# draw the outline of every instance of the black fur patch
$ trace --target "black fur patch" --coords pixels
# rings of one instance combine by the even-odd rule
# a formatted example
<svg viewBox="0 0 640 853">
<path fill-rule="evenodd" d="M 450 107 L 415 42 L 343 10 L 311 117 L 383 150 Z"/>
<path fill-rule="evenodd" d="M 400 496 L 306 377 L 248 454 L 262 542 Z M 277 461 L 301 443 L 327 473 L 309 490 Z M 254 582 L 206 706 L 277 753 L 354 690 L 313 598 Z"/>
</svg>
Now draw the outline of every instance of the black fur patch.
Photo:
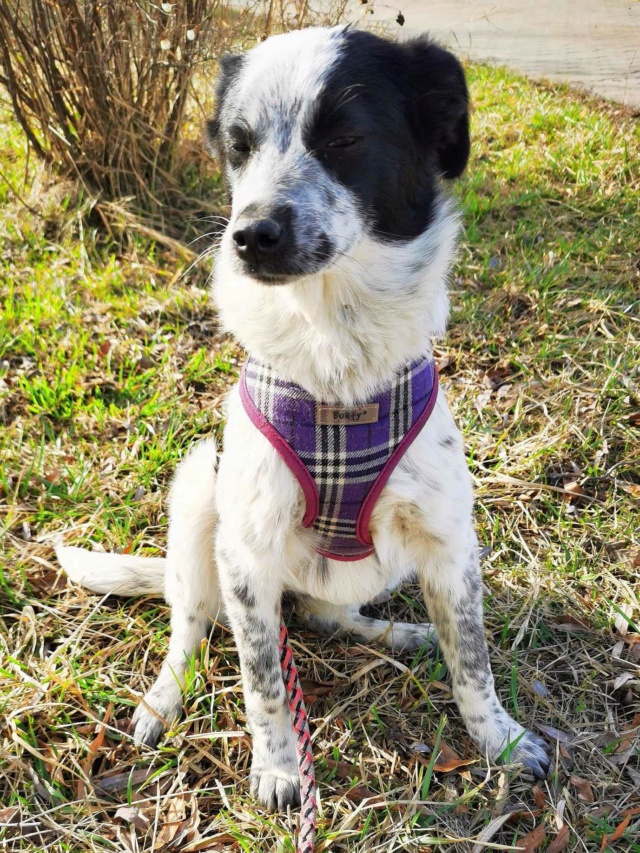
<svg viewBox="0 0 640 853">
<path fill-rule="evenodd" d="M 413 238 L 424 232 L 432 219 L 439 177 L 453 178 L 462 174 L 469 156 L 468 97 L 463 68 L 452 54 L 423 38 L 400 44 L 394 43 L 360 30 L 350 30 L 345 34 L 341 57 L 331 71 L 317 103 L 313 118 L 304 133 L 305 144 L 323 166 L 358 198 L 378 238 L 393 240 Z"/>
</svg>

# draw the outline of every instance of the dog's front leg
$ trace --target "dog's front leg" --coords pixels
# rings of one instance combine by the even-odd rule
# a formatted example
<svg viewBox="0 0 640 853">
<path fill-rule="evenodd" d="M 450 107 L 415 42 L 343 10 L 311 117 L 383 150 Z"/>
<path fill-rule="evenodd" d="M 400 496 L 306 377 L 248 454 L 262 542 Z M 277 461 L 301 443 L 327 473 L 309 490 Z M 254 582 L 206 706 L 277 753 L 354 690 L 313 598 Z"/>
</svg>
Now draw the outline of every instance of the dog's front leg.
<svg viewBox="0 0 640 853">
<path fill-rule="evenodd" d="M 468 535 L 447 546 L 423 553 L 419 571 L 421 584 L 432 620 L 451 675 L 454 696 L 468 731 L 482 751 L 494 759 L 525 764 L 539 777 L 545 776 L 549 767 L 549 760 L 543 740 L 525 729 L 506 712 L 496 695 L 483 626 L 482 586 L 477 544 L 475 534 L 470 530 Z"/>
<path fill-rule="evenodd" d="M 279 648 L 281 589 L 266 566 L 246 548 L 225 542 L 224 531 L 219 531 L 217 539 L 217 556 L 220 581 L 229 620 L 239 652 L 247 718 L 253 734 L 253 756 L 251 774 L 251 791 L 263 805 L 270 809 L 281 809 L 300 804 L 299 777 L 294 735 L 286 693 L 280 667 Z"/>
</svg>

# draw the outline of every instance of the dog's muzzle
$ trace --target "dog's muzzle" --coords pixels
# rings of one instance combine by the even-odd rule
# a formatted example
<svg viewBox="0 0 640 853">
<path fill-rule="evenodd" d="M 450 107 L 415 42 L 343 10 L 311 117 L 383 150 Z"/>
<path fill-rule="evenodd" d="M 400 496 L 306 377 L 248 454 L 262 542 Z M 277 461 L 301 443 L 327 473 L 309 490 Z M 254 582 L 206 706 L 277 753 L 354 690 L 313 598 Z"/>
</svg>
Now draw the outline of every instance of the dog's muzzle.
<svg viewBox="0 0 640 853">
<path fill-rule="evenodd" d="M 315 223 L 311 216 L 300 217 L 291 203 L 267 209 L 251 205 L 239 214 L 232 226 L 231 237 L 231 247 L 244 273 L 259 281 L 269 284 L 287 283 L 294 279 L 317 272 L 329 264 L 335 253 L 335 247 L 320 223 Z"/>
<path fill-rule="evenodd" d="M 268 278 L 289 274 L 287 267 L 295 248 L 292 227 L 292 215 L 290 207 L 282 206 L 265 211 L 248 208 L 237 218 L 232 234 L 233 245 L 237 256 L 248 273 L 259 278 L 263 277 Z"/>
</svg>

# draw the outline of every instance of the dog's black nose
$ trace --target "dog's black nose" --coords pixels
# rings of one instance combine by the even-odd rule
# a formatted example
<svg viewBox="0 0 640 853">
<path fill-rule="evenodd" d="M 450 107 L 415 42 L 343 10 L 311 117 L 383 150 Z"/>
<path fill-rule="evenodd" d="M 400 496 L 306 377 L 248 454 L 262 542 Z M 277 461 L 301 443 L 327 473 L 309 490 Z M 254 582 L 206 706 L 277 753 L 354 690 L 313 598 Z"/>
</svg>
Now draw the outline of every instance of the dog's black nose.
<svg viewBox="0 0 640 853">
<path fill-rule="evenodd" d="M 271 216 L 270 218 L 249 220 L 244 218 L 240 219 L 232 235 L 238 255 L 245 261 L 258 262 L 269 259 L 276 253 L 283 243 L 285 230 L 282 223 Z"/>
</svg>

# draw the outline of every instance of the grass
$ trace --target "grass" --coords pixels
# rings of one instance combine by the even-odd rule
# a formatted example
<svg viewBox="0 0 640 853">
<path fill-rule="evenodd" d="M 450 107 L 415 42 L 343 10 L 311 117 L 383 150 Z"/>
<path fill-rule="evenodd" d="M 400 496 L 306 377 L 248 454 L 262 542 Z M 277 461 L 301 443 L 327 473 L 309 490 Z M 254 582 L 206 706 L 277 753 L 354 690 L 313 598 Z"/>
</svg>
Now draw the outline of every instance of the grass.
<svg viewBox="0 0 640 853">
<path fill-rule="evenodd" d="M 491 768 L 471 745 L 457 715 L 440 655 L 398 655 L 293 631 L 294 650 L 308 696 L 321 800 L 319 850 L 360 851 L 500 849 L 640 852 L 639 665 L 640 344 L 640 140 L 637 118 L 561 87 L 534 84 L 499 70 L 471 66 L 475 147 L 468 175 L 456 189 L 464 211 L 465 235 L 452 283 L 453 310 L 449 336 L 437 346 L 443 384 L 465 436 L 478 499 L 477 520 L 485 552 L 486 616 L 498 689 L 510 711 L 551 738 L 558 768 L 538 786 L 517 767 Z M 28 158 L 19 132 L 4 109 L 0 122 L 0 160 L 4 181 L 0 189 L 0 841 L 14 851 L 291 851 L 295 816 L 267 815 L 247 796 L 249 752 L 234 639 L 219 630 L 192 661 L 183 719 L 155 751 L 134 749 L 127 735 L 132 709 L 159 669 L 168 638 L 168 609 L 156 600 L 101 600 L 67 584 L 52 555 L 55 535 L 78 544 L 162 554 L 166 535 L 163 497 L 175 463 L 196 438 L 220 431 L 223 395 L 235 377 L 242 353 L 220 333 L 206 294 L 206 272 L 133 231 L 119 245 L 106 238 L 93 221 L 90 202 L 69 185 L 53 182 Z M 417 620 L 426 618 L 417 590 L 409 586 L 378 611 Z"/>
</svg>

